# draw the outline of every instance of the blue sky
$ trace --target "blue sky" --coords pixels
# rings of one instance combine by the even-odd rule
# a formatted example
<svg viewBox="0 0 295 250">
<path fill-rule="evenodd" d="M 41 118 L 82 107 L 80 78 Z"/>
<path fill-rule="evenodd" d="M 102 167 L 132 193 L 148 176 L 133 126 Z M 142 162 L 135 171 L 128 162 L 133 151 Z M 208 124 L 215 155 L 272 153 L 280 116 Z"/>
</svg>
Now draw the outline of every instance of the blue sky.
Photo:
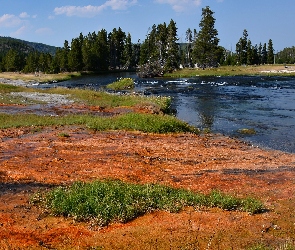
<svg viewBox="0 0 295 250">
<path fill-rule="evenodd" d="M 273 39 L 274 49 L 278 51 L 286 47 L 295 46 L 295 0 L 174 0 L 60 0 L 0 0 L 0 36 L 8 36 L 34 42 L 38 42 L 62 47 L 65 40 L 70 41 L 82 32 L 84 36 L 91 32 L 97 32 L 103 28 L 110 32 L 114 28 L 121 27 L 123 31 L 131 34 L 133 42 L 144 40 L 149 28 L 154 24 L 167 23 L 172 19 L 177 23 L 179 40 L 185 42 L 185 33 L 188 28 L 199 29 L 202 8 L 208 6 L 215 12 L 216 21 L 215 26 L 219 33 L 220 45 L 228 49 L 235 50 L 235 46 L 242 34 L 244 29 L 247 29 L 252 44 L 267 43 L 269 39 Z"/>
</svg>

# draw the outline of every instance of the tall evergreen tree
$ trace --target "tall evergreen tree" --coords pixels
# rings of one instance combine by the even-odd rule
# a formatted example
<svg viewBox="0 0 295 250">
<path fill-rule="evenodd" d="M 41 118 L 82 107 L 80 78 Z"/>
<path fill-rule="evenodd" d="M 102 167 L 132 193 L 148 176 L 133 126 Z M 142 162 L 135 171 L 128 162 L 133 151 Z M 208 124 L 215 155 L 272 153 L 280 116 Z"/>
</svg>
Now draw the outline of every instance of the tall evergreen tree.
<svg viewBox="0 0 295 250">
<path fill-rule="evenodd" d="M 239 40 L 239 41 L 236 45 L 236 54 L 237 64 L 242 65 L 243 65 L 247 64 L 247 60 L 248 42 L 248 33 L 246 29 L 244 29 L 243 34 L 243 35 Z"/>
<path fill-rule="evenodd" d="M 164 66 L 164 71 L 167 72 L 171 72 L 174 70 L 179 68 L 179 47 L 177 43 L 178 40 L 177 35 L 177 29 L 176 24 L 171 18 L 171 20 L 167 28 L 167 40 L 166 53 L 166 58 Z"/>
<path fill-rule="evenodd" d="M 19 56 L 16 50 L 12 49 L 10 49 L 7 53 L 4 58 L 4 64 L 5 70 L 9 72 L 10 71 L 15 71 L 19 70 Z"/>
<path fill-rule="evenodd" d="M 109 35 L 110 56 L 110 66 L 113 68 L 118 68 L 120 69 L 123 63 L 124 43 L 126 36 L 125 31 L 124 33 L 120 27 L 119 26 L 118 31 L 115 27 L 113 30 Z"/>
<path fill-rule="evenodd" d="M 99 53 L 99 69 L 102 70 L 107 70 L 110 64 L 110 56 L 109 58 L 110 52 L 110 48 L 108 42 L 108 35 L 106 30 L 104 29 L 102 29 L 98 34 Z"/>
<path fill-rule="evenodd" d="M 123 60 L 122 58 L 123 65 L 123 69 L 130 69 L 128 68 L 132 67 L 132 63 L 133 49 L 131 37 L 130 33 L 128 33 L 126 37 L 124 46 L 123 55 Z"/>
<path fill-rule="evenodd" d="M 262 45 L 260 42 L 258 49 L 258 63 L 259 65 L 262 64 Z"/>
<path fill-rule="evenodd" d="M 267 62 L 268 55 L 266 43 L 265 42 L 262 49 L 262 53 L 261 62 L 262 64 L 266 64 Z"/>
<path fill-rule="evenodd" d="M 168 31 L 166 23 L 164 22 L 163 24 L 159 24 L 157 27 L 156 31 L 155 44 L 155 48 L 153 56 L 154 57 L 153 60 L 159 60 L 161 65 L 164 66 L 165 62 L 166 64 L 167 56 L 167 47 Z"/>
<path fill-rule="evenodd" d="M 71 49 L 69 52 L 69 67 L 71 70 L 72 71 L 81 71 L 83 68 L 83 61 L 82 50 L 83 40 L 82 35 L 81 33 L 79 38 L 72 39 L 71 45 Z"/>
<path fill-rule="evenodd" d="M 210 67 L 214 66 L 215 68 L 218 64 L 218 60 L 217 57 L 219 40 L 217 36 L 218 36 L 218 31 L 214 28 L 215 22 L 214 13 L 208 6 L 202 9 L 202 17 L 199 25 L 200 29 L 197 35 L 196 40 L 194 44 L 193 50 L 194 60 L 197 63 L 202 67 Z"/>
<path fill-rule="evenodd" d="M 69 65 L 68 66 L 69 54 L 70 48 L 69 43 L 66 39 L 64 42 L 64 46 L 61 51 L 60 54 L 60 70 L 63 71 L 68 71 Z"/>
<path fill-rule="evenodd" d="M 28 73 L 31 72 L 35 72 L 39 71 L 39 59 L 40 55 L 39 53 L 35 51 L 36 52 L 31 52 L 28 56 L 26 60 L 26 64 L 24 68 L 24 72 Z"/>
<path fill-rule="evenodd" d="M 192 49 L 193 35 L 192 31 L 189 27 L 188 30 L 186 32 L 186 44 L 187 42 L 185 57 L 185 62 L 188 67 L 192 67 Z"/>
<path fill-rule="evenodd" d="M 274 64 L 274 54 L 273 43 L 271 39 L 269 39 L 267 50 L 267 63 L 270 64 Z"/>
</svg>

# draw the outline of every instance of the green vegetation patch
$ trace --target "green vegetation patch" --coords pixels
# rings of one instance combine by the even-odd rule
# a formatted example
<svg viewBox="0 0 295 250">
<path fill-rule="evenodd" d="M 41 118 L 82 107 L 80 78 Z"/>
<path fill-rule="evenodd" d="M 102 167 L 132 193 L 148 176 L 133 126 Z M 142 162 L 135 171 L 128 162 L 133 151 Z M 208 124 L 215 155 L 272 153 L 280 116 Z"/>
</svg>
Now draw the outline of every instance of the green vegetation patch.
<svg viewBox="0 0 295 250">
<path fill-rule="evenodd" d="M 47 193 L 37 193 L 32 197 L 31 202 L 43 206 L 50 211 L 54 215 L 59 216 L 72 217 L 79 221 L 96 221 L 97 225 L 105 226 L 113 222 L 127 222 L 139 216 L 154 210 L 163 210 L 171 212 L 179 212 L 186 206 L 198 206 L 217 207 L 228 210 L 238 210 L 248 212 L 252 214 L 262 212 L 264 208 L 260 201 L 250 198 L 242 199 L 233 197 L 233 196 L 224 194 L 218 191 L 213 191 L 207 195 L 196 193 L 183 189 L 178 189 L 156 184 L 132 184 L 114 180 L 108 180 L 104 181 L 97 181 L 90 183 L 77 182 L 68 187 L 58 187 Z"/>
<path fill-rule="evenodd" d="M 248 129 L 249 128 L 242 128 L 244 129 L 240 129 L 239 128 L 238 133 L 246 135 L 255 135 L 256 134 L 256 130 L 252 128 Z"/>
<path fill-rule="evenodd" d="M 148 114 L 130 113 L 122 115 L 110 117 L 101 117 L 90 115 L 78 115 L 56 116 L 40 116 L 32 114 L 23 114 L 13 115 L 0 113 L 0 129 L 15 127 L 45 126 L 49 126 L 56 125 L 54 126 L 73 125 L 84 125 L 89 128 L 98 131 L 117 130 L 140 131 L 150 133 L 164 133 L 185 132 L 198 133 L 199 131 L 195 128 L 180 120 L 172 116 L 166 115 L 156 115 Z"/>
<path fill-rule="evenodd" d="M 68 96 L 72 99 L 77 103 L 81 103 L 92 106 L 98 106 L 104 108 L 116 107 L 123 106 L 133 107 L 134 106 L 144 106 L 148 103 L 157 105 L 160 111 L 164 113 L 169 113 L 170 109 L 171 101 L 171 97 L 153 96 L 145 96 L 133 94 L 128 95 L 124 95 L 112 94 L 100 91 L 78 89 L 56 88 L 52 88 L 44 90 L 15 86 L 7 84 L 0 84 L 0 99 L 1 103 L 12 104 L 24 104 L 39 103 L 36 101 L 28 100 L 27 98 L 10 95 L 11 92 L 37 92 L 51 94 L 59 94 Z"/>
<path fill-rule="evenodd" d="M 166 115 L 155 115 L 149 114 L 131 113 L 126 114 L 110 118 L 94 119 L 89 123 L 87 125 L 89 128 L 100 131 L 105 130 L 123 130 L 140 131 L 150 133 L 169 133 L 188 132 L 197 133 L 199 132 L 196 128 L 191 126 L 184 122 L 172 116 Z"/>
<path fill-rule="evenodd" d="M 124 90 L 133 89 L 135 85 L 133 79 L 129 78 L 121 78 L 117 81 L 107 85 L 108 90 L 109 89 L 116 90 Z"/>
<path fill-rule="evenodd" d="M 15 86 L 13 85 L 0 83 L 0 92 L 1 94 L 13 92 L 23 91 L 27 88 Z"/>
</svg>

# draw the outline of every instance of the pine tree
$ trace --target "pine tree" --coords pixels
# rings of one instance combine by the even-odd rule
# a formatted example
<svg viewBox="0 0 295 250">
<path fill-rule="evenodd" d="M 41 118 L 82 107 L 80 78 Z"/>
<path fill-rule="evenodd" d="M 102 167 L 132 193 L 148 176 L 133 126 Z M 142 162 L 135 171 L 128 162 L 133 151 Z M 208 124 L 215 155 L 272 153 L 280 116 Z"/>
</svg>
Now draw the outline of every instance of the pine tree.
<svg viewBox="0 0 295 250">
<path fill-rule="evenodd" d="M 126 37 L 125 31 L 124 33 L 120 27 L 119 26 L 118 31 L 115 27 L 113 30 L 109 35 L 108 37 L 110 49 L 110 64 L 111 68 L 115 69 L 118 68 L 120 69 L 123 63 L 124 42 Z"/>
<path fill-rule="evenodd" d="M 123 60 L 122 58 L 123 65 L 123 69 L 128 69 L 130 68 L 132 64 L 132 60 L 133 50 L 132 41 L 130 33 L 128 33 L 126 38 L 125 41 L 123 53 Z"/>
<path fill-rule="evenodd" d="M 188 30 L 186 32 L 186 42 L 187 42 L 185 58 L 185 62 L 188 67 L 192 67 L 192 48 L 193 36 L 192 32 L 190 28 L 188 28 Z"/>
<path fill-rule="evenodd" d="M 174 70 L 179 68 L 179 47 L 177 43 L 178 38 L 177 37 L 177 29 L 176 24 L 171 18 L 171 20 L 167 28 L 167 38 L 166 55 L 166 60 L 164 66 L 164 71 L 167 72 L 171 72 Z"/>
<path fill-rule="evenodd" d="M 258 63 L 259 65 L 262 64 L 262 45 L 260 42 L 258 49 Z"/>
<path fill-rule="evenodd" d="M 266 64 L 267 62 L 268 54 L 266 44 L 265 42 L 262 49 L 262 56 L 261 60 L 262 64 Z"/>
<path fill-rule="evenodd" d="M 267 63 L 270 64 L 274 64 L 274 54 L 273 43 L 271 39 L 269 39 L 267 50 Z"/>
<path fill-rule="evenodd" d="M 215 22 L 214 13 L 208 6 L 202 9 L 202 18 L 199 25 L 200 29 L 197 35 L 194 45 L 193 49 L 194 61 L 200 65 L 198 66 L 205 67 L 212 67 L 212 66 L 216 67 L 218 64 L 217 57 L 219 40 L 217 36 L 218 36 L 218 31 L 214 28 Z"/>
<path fill-rule="evenodd" d="M 247 60 L 248 42 L 248 33 L 246 29 L 243 31 L 243 35 L 239 40 L 239 41 L 236 45 L 236 54 L 237 64 L 242 65 L 243 65 L 247 64 Z"/>
<path fill-rule="evenodd" d="M 252 65 L 254 60 L 254 53 L 251 40 L 249 39 L 248 38 L 247 45 L 247 65 Z"/>
<path fill-rule="evenodd" d="M 82 34 L 80 34 L 79 38 L 72 39 L 71 45 L 71 49 L 69 53 L 69 67 L 71 70 L 72 71 L 81 71 L 83 68 L 83 64 L 82 47 L 84 38 L 83 38 Z"/>
<path fill-rule="evenodd" d="M 39 71 L 39 56 L 40 56 L 38 52 L 31 52 L 28 56 L 26 60 L 26 64 L 24 68 L 24 72 L 26 73 Z"/>
<path fill-rule="evenodd" d="M 4 60 L 5 69 L 8 73 L 9 71 L 12 72 L 18 70 L 19 68 L 18 61 L 19 63 L 19 57 L 17 51 L 13 49 L 10 49 L 4 58 Z"/>
<path fill-rule="evenodd" d="M 69 66 L 68 64 L 68 60 L 70 48 L 69 43 L 66 39 L 64 42 L 64 47 L 62 48 L 60 60 L 60 65 L 61 71 L 68 71 Z"/>
<path fill-rule="evenodd" d="M 110 63 L 110 59 L 109 54 L 110 56 L 110 50 L 108 42 L 108 35 L 106 30 L 104 29 L 103 29 L 99 31 L 97 35 L 97 42 L 96 40 L 97 48 L 98 60 L 97 65 L 98 63 L 97 68 L 99 70 L 103 70 L 103 71 L 108 69 Z"/>
</svg>

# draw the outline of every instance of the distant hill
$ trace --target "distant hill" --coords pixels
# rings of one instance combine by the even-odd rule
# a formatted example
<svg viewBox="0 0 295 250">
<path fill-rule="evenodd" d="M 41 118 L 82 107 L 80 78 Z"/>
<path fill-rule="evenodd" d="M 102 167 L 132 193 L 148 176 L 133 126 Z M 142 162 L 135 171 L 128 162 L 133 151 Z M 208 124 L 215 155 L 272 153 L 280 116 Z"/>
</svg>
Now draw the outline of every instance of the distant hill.
<svg viewBox="0 0 295 250">
<path fill-rule="evenodd" d="M 54 55 L 57 49 L 57 47 L 47 45 L 40 43 L 30 42 L 22 40 L 9 37 L 4 37 L 0 36 L 0 56 L 1 54 L 3 55 L 7 53 L 10 49 L 14 49 L 22 53 L 27 54 L 31 52 L 36 51 L 44 53 L 49 53 L 52 55 Z"/>
</svg>

